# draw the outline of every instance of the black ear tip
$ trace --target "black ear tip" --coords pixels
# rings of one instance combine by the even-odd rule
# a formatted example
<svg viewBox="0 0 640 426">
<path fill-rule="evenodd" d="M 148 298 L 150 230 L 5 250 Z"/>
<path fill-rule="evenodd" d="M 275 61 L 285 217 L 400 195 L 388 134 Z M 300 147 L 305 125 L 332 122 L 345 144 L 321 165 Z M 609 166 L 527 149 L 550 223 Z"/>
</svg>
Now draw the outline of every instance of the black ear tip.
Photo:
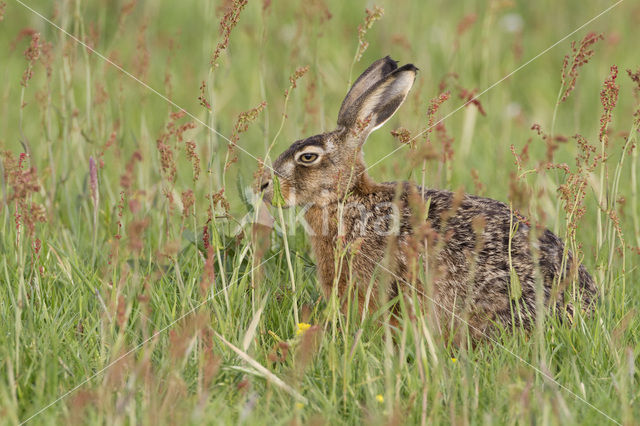
<svg viewBox="0 0 640 426">
<path fill-rule="evenodd" d="M 407 64 L 400 68 L 404 70 L 416 72 L 419 71 L 419 68 L 412 64 Z"/>
<path fill-rule="evenodd" d="M 384 62 L 391 64 L 394 68 L 397 68 L 398 61 L 393 60 L 390 56 L 391 55 L 387 55 L 383 58 Z"/>
</svg>

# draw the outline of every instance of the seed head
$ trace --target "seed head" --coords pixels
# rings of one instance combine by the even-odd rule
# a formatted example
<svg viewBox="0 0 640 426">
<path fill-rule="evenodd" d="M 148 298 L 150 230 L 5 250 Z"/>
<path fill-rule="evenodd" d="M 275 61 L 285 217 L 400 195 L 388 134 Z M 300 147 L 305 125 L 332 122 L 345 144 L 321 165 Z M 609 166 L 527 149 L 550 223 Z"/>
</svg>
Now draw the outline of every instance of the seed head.
<svg viewBox="0 0 640 426">
<path fill-rule="evenodd" d="M 605 80 L 600 95 L 601 103 L 603 107 L 603 114 L 601 115 L 600 124 L 601 124 L 599 137 L 601 142 L 606 146 L 608 146 L 608 136 L 607 134 L 608 126 L 612 119 L 613 110 L 617 104 L 619 89 L 619 85 L 616 84 L 616 80 L 618 73 L 618 68 L 614 64 L 610 69 L 610 74 Z"/>
<path fill-rule="evenodd" d="M 358 63 L 369 45 L 365 38 L 367 31 L 373 26 L 374 22 L 382 18 L 384 14 L 384 9 L 374 4 L 373 9 L 366 9 L 365 11 L 366 15 L 363 23 L 358 26 L 358 48 L 355 59 Z"/>
<path fill-rule="evenodd" d="M 230 36 L 233 29 L 238 23 L 239 21 L 240 14 L 247 4 L 249 0 L 233 0 L 233 4 L 228 8 L 220 22 L 220 33 L 222 37 L 222 41 L 219 42 L 212 56 L 210 63 L 213 68 L 215 68 L 219 65 L 218 62 L 221 53 L 227 49 L 230 40 Z"/>
<path fill-rule="evenodd" d="M 27 67 L 24 72 L 22 77 L 21 84 L 23 87 L 27 87 L 28 83 L 31 79 L 33 75 L 33 68 L 36 62 L 40 58 L 41 48 L 42 46 L 40 37 L 40 33 L 34 32 L 31 36 L 31 40 L 29 45 L 24 53 L 25 58 L 27 61 Z"/>
<path fill-rule="evenodd" d="M 95 160 L 90 156 L 89 163 L 89 169 L 90 183 L 91 197 L 94 207 L 98 205 L 98 185 L 97 168 Z"/>
<path fill-rule="evenodd" d="M 593 45 L 600 40 L 604 40 L 602 34 L 598 34 L 591 32 L 586 35 L 578 45 L 574 40 L 571 44 L 572 53 L 564 58 L 562 70 L 562 87 L 564 91 L 561 98 L 560 102 L 564 102 L 575 88 L 576 81 L 578 77 L 580 68 L 589 62 L 594 53 Z"/>
</svg>

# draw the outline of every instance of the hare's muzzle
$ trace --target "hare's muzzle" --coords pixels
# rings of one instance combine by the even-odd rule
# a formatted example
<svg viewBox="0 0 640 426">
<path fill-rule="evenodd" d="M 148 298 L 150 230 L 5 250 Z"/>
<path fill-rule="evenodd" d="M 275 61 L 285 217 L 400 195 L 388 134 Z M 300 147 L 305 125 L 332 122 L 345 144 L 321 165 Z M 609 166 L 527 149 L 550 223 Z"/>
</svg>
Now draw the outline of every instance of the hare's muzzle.
<svg viewBox="0 0 640 426">
<path fill-rule="evenodd" d="M 270 203 L 273 195 L 273 191 L 272 178 L 270 173 L 265 169 L 262 174 L 255 180 L 254 185 L 254 191 L 258 196 L 262 196 L 262 198 L 265 202 Z"/>
</svg>

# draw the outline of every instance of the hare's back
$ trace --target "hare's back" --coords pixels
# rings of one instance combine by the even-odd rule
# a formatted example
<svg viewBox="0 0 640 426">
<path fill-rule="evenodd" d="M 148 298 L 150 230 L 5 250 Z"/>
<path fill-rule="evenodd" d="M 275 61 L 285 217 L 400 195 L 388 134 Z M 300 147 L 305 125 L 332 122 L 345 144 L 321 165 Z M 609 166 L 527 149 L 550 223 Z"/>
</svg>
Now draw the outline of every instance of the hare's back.
<svg viewBox="0 0 640 426">
<path fill-rule="evenodd" d="M 563 285 L 565 276 L 570 273 L 572 267 L 578 267 L 578 280 L 583 306 L 589 306 L 595 297 L 596 289 L 592 278 L 584 267 L 573 264 L 573 255 L 569 252 L 563 264 L 564 242 L 547 229 L 538 231 L 532 243 L 531 229 L 524 219 L 504 203 L 496 200 L 466 194 L 461 196 L 448 191 L 424 190 L 424 197 L 428 206 L 428 221 L 443 240 L 438 253 L 439 263 L 447 266 L 440 281 L 449 283 L 452 297 L 460 297 L 462 293 L 473 300 L 475 309 L 492 312 L 506 322 L 511 322 L 512 314 L 510 304 L 512 300 L 519 300 L 518 305 L 530 313 L 535 313 L 536 273 L 542 276 L 545 304 L 555 303 L 560 307 L 565 306 L 562 291 L 552 291 L 553 286 Z M 518 285 L 512 285 L 513 271 L 518 276 Z M 535 262 L 533 247 L 538 258 Z M 549 297 L 557 297 L 553 302 Z"/>
</svg>

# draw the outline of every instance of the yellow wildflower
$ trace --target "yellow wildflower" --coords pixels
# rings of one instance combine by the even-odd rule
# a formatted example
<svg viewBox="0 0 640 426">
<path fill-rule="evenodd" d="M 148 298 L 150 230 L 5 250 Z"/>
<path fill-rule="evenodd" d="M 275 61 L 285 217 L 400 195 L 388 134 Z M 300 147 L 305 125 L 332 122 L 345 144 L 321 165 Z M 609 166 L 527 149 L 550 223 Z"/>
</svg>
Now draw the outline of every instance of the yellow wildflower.
<svg viewBox="0 0 640 426">
<path fill-rule="evenodd" d="M 375 396 L 376 400 L 380 403 L 383 403 L 384 402 L 384 398 L 383 395 L 379 394 Z"/>
<path fill-rule="evenodd" d="M 452 363 L 456 363 L 457 361 L 457 359 L 453 357 L 451 359 Z"/>
<path fill-rule="evenodd" d="M 311 326 L 310 324 L 306 323 L 299 323 L 297 326 L 298 329 L 297 330 L 296 335 L 301 335 L 308 330 Z"/>
<path fill-rule="evenodd" d="M 301 410 L 303 407 L 304 409 L 304 404 L 301 402 L 296 402 L 295 405 L 296 409 Z"/>
</svg>

